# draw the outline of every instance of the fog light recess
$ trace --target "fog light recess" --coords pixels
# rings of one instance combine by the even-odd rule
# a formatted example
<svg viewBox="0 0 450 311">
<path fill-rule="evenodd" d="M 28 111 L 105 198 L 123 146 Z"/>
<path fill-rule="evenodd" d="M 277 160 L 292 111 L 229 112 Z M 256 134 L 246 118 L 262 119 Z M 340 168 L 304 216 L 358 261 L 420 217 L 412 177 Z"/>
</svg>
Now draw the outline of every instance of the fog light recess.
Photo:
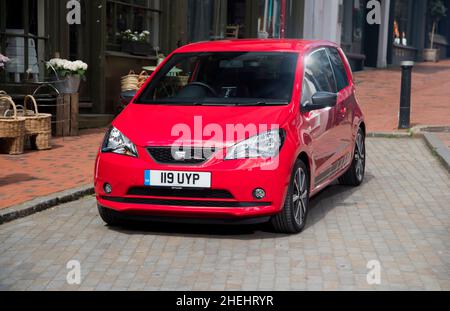
<svg viewBox="0 0 450 311">
<path fill-rule="evenodd" d="M 112 187 L 109 183 L 105 183 L 103 188 L 104 188 L 105 193 L 107 194 L 111 194 L 112 192 Z"/>
<path fill-rule="evenodd" d="M 261 200 L 265 198 L 266 194 L 265 190 L 261 188 L 258 188 L 253 191 L 253 197 L 258 200 Z"/>
</svg>

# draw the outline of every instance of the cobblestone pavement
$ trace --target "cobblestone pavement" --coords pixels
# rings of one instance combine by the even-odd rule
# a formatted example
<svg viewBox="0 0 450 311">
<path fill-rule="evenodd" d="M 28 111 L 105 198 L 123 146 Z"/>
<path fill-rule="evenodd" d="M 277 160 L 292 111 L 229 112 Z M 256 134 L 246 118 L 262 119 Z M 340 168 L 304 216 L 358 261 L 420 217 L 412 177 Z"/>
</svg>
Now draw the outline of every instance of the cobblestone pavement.
<svg viewBox="0 0 450 311">
<path fill-rule="evenodd" d="M 439 139 L 443 142 L 446 147 L 450 150 L 450 132 L 446 133 L 438 133 L 436 134 Z"/>
<path fill-rule="evenodd" d="M 450 176 L 428 150 L 422 140 L 410 139 L 369 139 L 368 144 L 368 157 L 367 179 L 359 189 L 331 186 L 312 200 L 312 208 L 307 228 L 302 234 L 289 236 L 273 234 L 263 226 L 250 227 L 158 225 L 148 225 L 118 229 L 106 227 L 97 215 L 94 198 L 90 197 L 0 226 L 0 290 L 107 290 L 111 289 L 122 290 L 317 290 L 450 290 Z M 66 262 L 74 259 L 80 261 L 82 282 L 80 286 L 71 286 L 66 283 Z M 366 281 L 368 260 L 379 260 L 381 264 L 381 285 L 369 286 Z"/>
</svg>

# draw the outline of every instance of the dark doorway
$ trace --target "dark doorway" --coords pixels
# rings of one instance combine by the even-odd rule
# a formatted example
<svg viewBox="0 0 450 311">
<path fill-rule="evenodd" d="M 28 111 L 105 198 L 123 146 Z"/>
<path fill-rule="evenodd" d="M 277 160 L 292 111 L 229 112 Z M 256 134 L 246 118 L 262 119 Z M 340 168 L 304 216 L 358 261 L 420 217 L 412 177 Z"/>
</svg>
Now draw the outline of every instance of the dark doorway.
<svg viewBox="0 0 450 311">
<path fill-rule="evenodd" d="M 228 7 L 227 8 L 227 19 L 228 23 L 233 24 L 239 24 L 243 25 L 245 21 L 246 0 L 228 0 L 227 3 Z"/>
<path fill-rule="evenodd" d="M 365 25 L 364 47 L 363 49 L 365 53 L 366 58 L 365 62 L 365 66 L 370 67 L 377 67 L 378 55 L 379 33 L 380 29 L 380 25 L 376 24 L 371 25 L 366 22 Z M 367 8 L 365 16 L 370 12 Z"/>
</svg>

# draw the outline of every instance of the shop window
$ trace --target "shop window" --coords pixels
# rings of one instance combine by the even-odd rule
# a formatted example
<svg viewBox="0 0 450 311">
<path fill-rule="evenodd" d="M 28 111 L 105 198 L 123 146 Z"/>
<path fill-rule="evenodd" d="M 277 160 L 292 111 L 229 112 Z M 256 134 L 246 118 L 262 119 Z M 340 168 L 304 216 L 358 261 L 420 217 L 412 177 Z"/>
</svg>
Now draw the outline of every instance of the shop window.
<svg viewBox="0 0 450 311">
<path fill-rule="evenodd" d="M 47 43 L 49 37 L 44 24 L 45 18 L 38 14 L 45 14 L 45 3 L 41 1 L 31 0 L 25 0 L 21 1 L 0 1 L 0 52 L 11 59 L 3 73 L 2 80 L 20 82 L 27 80 L 36 81 L 43 78 L 45 70 L 44 61 L 47 55 Z"/>
<path fill-rule="evenodd" d="M 159 9 L 160 7 L 160 0 L 131 0 L 125 1 L 107 0 L 107 46 L 108 50 L 120 50 L 121 42 L 122 38 L 121 33 L 130 30 L 134 33 L 135 32 L 141 33 L 144 31 L 150 31 L 150 42 L 154 47 L 159 46 L 159 20 L 161 12 Z"/>
<path fill-rule="evenodd" d="M 394 44 L 407 46 L 411 46 L 412 32 L 412 26 L 413 18 L 412 20 L 413 10 L 413 5 L 412 1 L 408 0 L 396 0 L 395 4 L 394 15 L 394 26 L 393 32 Z"/>
<path fill-rule="evenodd" d="M 344 0 L 343 5 L 344 15 L 343 19 L 342 32 L 341 44 L 343 48 L 346 52 L 358 54 L 364 54 L 363 47 L 364 25 L 365 27 L 366 19 L 365 11 L 366 1 L 364 0 Z"/>
<path fill-rule="evenodd" d="M 228 32 L 232 35 L 239 34 L 239 27 L 227 29 L 226 25 L 227 15 L 227 0 L 193 0 L 188 2 L 188 12 L 187 16 L 188 32 L 189 37 L 188 38 L 189 42 L 193 42 L 215 40 L 220 40 L 225 38 Z"/>
</svg>

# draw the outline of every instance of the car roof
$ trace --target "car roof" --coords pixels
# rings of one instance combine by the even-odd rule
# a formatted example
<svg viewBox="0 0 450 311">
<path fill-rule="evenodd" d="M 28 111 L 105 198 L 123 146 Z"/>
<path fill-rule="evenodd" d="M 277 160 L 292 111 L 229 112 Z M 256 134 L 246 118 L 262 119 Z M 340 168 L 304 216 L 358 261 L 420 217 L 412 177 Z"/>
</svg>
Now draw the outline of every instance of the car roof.
<svg viewBox="0 0 450 311">
<path fill-rule="evenodd" d="M 182 47 L 176 50 L 175 53 L 211 52 L 222 52 L 226 51 L 237 52 L 301 52 L 315 47 L 326 46 L 338 47 L 336 44 L 328 41 L 318 40 L 281 39 L 239 39 L 237 40 L 229 40 L 213 41 L 193 43 Z"/>
</svg>

